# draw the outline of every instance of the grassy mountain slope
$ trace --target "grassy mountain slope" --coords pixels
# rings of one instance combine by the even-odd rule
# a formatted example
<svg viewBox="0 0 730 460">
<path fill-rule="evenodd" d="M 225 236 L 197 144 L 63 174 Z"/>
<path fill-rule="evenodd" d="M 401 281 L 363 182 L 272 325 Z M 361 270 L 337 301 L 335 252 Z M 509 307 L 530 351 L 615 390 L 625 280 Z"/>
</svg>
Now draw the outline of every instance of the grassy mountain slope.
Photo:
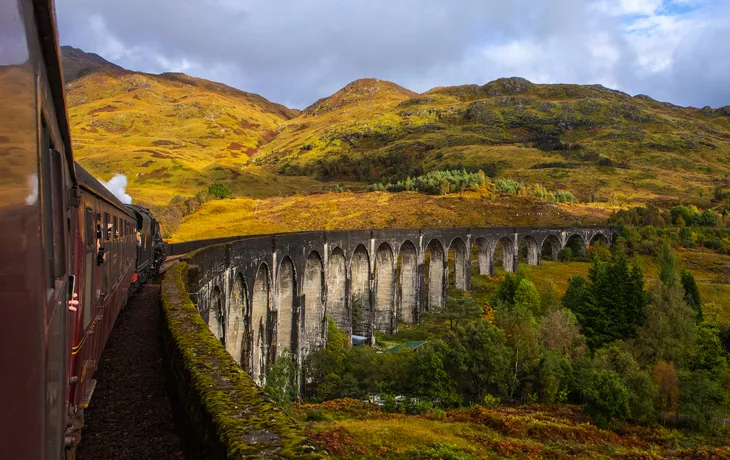
<svg viewBox="0 0 730 460">
<path fill-rule="evenodd" d="M 81 77 L 87 74 L 102 70 L 124 70 L 123 68 L 106 60 L 100 56 L 94 53 L 87 53 L 79 49 L 69 46 L 61 46 L 61 52 L 63 67 L 63 73 L 64 81 L 68 83 Z"/>
<path fill-rule="evenodd" d="M 234 192 L 251 196 L 266 196 L 315 189 L 322 186 L 309 178 L 287 180 L 285 185 L 279 181 L 277 175 L 249 163 L 249 158 L 258 154 L 259 148 L 274 137 L 280 124 L 297 115 L 297 111 L 272 103 L 264 98 L 219 84 L 178 74 L 153 75 L 126 71 L 120 68 L 103 66 L 86 71 L 83 76 L 67 83 L 67 96 L 75 155 L 79 162 L 102 179 L 108 179 L 116 173 L 126 174 L 130 182 L 129 191 L 137 201 L 165 205 L 173 195 L 190 195 L 206 187 L 210 182 L 221 181 L 230 184 Z M 82 67 L 89 59 L 80 62 L 66 56 L 65 63 L 71 61 Z"/>
<path fill-rule="evenodd" d="M 688 200 L 705 203 L 715 185 L 726 184 L 730 165 L 730 106 L 718 110 L 685 108 L 655 101 L 645 95 L 635 97 L 597 85 L 537 85 L 520 78 L 508 78 L 491 82 L 483 86 L 472 85 L 436 88 L 417 96 L 391 83 L 374 80 L 360 80 L 305 110 L 301 115 L 284 123 L 279 135 L 263 147 L 264 162 L 287 174 L 307 174 L 325 178 L 346 178 L 370 181 L 396 179 L 434 169 L 465 166 L 483 169 L 491 173 L 573 191 L 583 200 L 594 198 L 618 203 L 653 200 L 666 201 Z M 322 114 L 322 106 L 331 108 Z"/>
<path fill-rule="evenodd" d="M 258 96 L 220 84 L 179 74 L 153 75 L 128 71 L 80 50 L 64 48 L 64 64 L 71 78 L 67 90 L 76 159 L 104 180 L 119 172 L 129 176 L 129 191 L 137 202 L 165 206 L 174 195 L 191 196 L 213 182 L 226 182 L 238 197 L 267 198 L 332 190 L 338 182 L 351 190 L 364 190 L 370 182 L 396 180 L 436 169 L 461 168 L 483 169 L 490 175 L 543 184 L 552 190 L 571 190 L 582 202 L 604 202 L 592 210 L 592 220 L 604 218 L 612 207 L 652 201 L 665 206 L 681 201 L 708 206 L 716 186 L 730 188 L 730 107 L 697 109 L 679 107 L 639 95 L 635 97 L 597 85 L 538 85 L 520 78 L 501 79 L 486 84 L 435 88 L 420 95 L 390 82 L 374 79 L 359 79 L 302 111 L 289 109 Z M 419 222 L 419 209 L 433 204 L 431 197 L 416 194 L 398 214 L 406 221 Z M 318 197 L 289 197 L 289 205 L 319 210 Z M 382 200 L 376 195 L 363 195 L 357 198 L 368 206 Z M 474 220 L 460 219 L 460 225 L 484 225 L 483 216 L 474 216 Z M 484 205 L 484 198 L 464 197 L 472 208 Z M 342 195 L 326 195 L 322 201 L 344 204 Z"/>
</svg>

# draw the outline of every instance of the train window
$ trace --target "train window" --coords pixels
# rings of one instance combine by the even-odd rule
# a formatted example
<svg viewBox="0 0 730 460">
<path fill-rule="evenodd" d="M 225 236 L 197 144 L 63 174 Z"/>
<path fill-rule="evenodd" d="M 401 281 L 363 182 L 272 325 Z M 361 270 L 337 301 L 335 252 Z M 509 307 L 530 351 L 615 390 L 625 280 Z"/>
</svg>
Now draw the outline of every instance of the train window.
<svg viewBox="0 0 730 460">
<path fill-rule="evenodd" d="M 52 148 L 51 143 L 49 153 L 51 157 L 51 164 L 52 174 L 51 178 L 53 191 L 52 195 L 54 211 L 53 212 L 53 227 L 54 277 L 57 279 L 62 278 L 66 273 L 66 250 L 64 229 L 65 215 L 65 207 L 64 198 L 65 194 L 64 167 L 63 159 L 61 153 Z"/>
<path fill-rule="evenodd" d="M 108 241 L 111 239 L 111 230 L 110 225 L 111 227 L 110 217 L 109 213 L 104 213 L 104 224 L 103 229 L 104 235 L 104 239 Z"/>
<path fill-rule="evenodd" d="M 66 271 L 66 261 L 64 231 L 65 212 L 64 207 L 64 181 L 63 160 L 60 153 L 54 150 L 50 137 L 50 132 L 44 117 L 41 117 L 42 132 L 41 137 L 42 197 L 43 217 L 43 240 L 46 253 L 47 270 L 49 287 L 54 287 L 54 280 L 62 278 Z"/>
<path fill-rule="evenodd" d="M 89 251 L 89 253 L 87 253 L 85 269 L 85 279 L 83 303 L 83 329 L 85 330 L 88 326 L 91 320 L 93 304 L 92 300 L 93 292 L 92 286 L 93 280 L 93 275 L 94 259 Z"/>
<path fill-rule="evenodd" d="M 94 245 L 94 238 L 95 234 L 94 229 L 94 214 L 92 208 L 86 206 L 85 211 L 85 244 L 90 247 Z"/>
<path fill-rule="evenodd" d="M 118 218 L 119 217 L 115 216 L 113 218 L 113 235 L 114 239 L 118 239 L 119 238 L 118 223 Z"/>
<path fill-rule="evenodd" d="M 55 263 L 53 258 L 54 254 L 52 249 L 53 245 L 53 220 L 51 217 L 53 214 L 53 191 L 51 181 L 50 137 L 49 130 L 44 117 L 41 117 L 42 128 L 41 137 L 41 174 L 43 221 L 43 241 L 46 254 L 46 258 L 49 287 L 54 287 L 54 273 Z"/>
<path fill-rule="evenodd" d="M 57 279 L 63 278 L 67 271 L 66 262 L 66 250 L 64 226 L 65 219 L 65 199 L 64 163 L 61 153 L 53 148 L 52 143 L 50 150 L 52 174 L 51 178 L 53 191 L 52 195 L 54 211 L 53 212 L 53 237 L 54 277 Z"/>
</svg>

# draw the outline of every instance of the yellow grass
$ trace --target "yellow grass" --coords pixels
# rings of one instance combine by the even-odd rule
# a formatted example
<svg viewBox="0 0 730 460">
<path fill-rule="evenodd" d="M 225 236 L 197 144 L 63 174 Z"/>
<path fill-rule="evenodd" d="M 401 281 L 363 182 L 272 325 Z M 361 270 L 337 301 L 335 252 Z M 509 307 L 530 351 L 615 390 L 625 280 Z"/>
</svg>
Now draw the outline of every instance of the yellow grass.
<svg viewBox="0 0 730 460">
<path fill-rule="evenodd" d="M 715 448 L 711 438 L 659 427 L 644 427 L 627 424 L 617 433 L 599 429 L 576 406 L 560 405 L 531 405 L 490 409 L 479 407 L 415 416 L 383 413 L 379 408 L 352 400 L 342 399 L 319 404 L 297 406 L 294 416 L 304 423 L 308 434 L 317 442 L 320 449 L 335 458 L 353 459 L 416 458 L 446 458 L 471 459 L 494 458 L 574 458 L 581 459 L 604 458 L 663 458 L 670 454 L 682 457 L 695 455 L 699 458 L 720 458 L 730 453 L 727 447 Z M 329 417 L 330 421 L 304 422 L 304 413 L 317 409 Z"/>
<path fill-rule="evenodd" d="M 384 192 L 362 193 L 345 192 L 304 196 L 300 195 L 261 199 L 255 214 L 256 200 L 241 198 L 206 203 L 200 210 L 185 218 L 180 227 L 172 236 L 171 242 L 244 234 L 267 233 L 261 230 L 288 231 L 380 228 L 461 227 L 504 226 L 517 225 L 551 225 L 598 224 L 605 222 L 608 212 L 605 208 L 585 205 L 558 205 L 548 204 L 531 197 L 508 196 L 495 199 L 483 193 L 471 192 L 458 195 L 434 196 L 410 192 L 393 194 Z"/>
</svg>

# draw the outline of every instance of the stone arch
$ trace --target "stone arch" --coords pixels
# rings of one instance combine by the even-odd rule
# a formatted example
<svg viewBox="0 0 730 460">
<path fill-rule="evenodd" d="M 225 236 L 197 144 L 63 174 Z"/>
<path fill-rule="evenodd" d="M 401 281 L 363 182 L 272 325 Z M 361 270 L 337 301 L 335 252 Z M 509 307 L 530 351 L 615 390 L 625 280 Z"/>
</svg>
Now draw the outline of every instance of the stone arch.
<svg viewBox="0 0 730 460">
<path fill-rule="evenodd" d="M 541 252 L 541 259 L 548 258 L 554 261 L 558 260 L 558 254 L 561 248 L 561 243 L 559 238 L 555 235 L 549 235 L 542 241 Z"/>
<path fill-rule="evenodd" d="M 277 310 L 276 349 L 279 356 L 286 348 L 295 353 L 295 346 L 293 342 L 296 337 L 296 299 L 297 295 L 296 274 L 293 262 L 290 257 L 287 256 L 282 259 L 277 272 L 277 281 L 276 285 L 277 295 Z"/>
<path fill-rule="evenodd" d="M 600 232 L 596 232 L 591 238 L 589 243 L 588 244 L 589 247 L 596 245 L 600 246 L 609 247 L 610 243 L 608 238 L 604 233 Z"/>
<path fill-rule="evenodd" d="M 375 302 L 373 318 L 373 325 L 375 330 L 386 333 L 392 333 L 394 323 L 395 301 L 395 267 L 393 251 L 390 245 L 384 242 L 377 248 L 375 259 Z"/>
<path fill-rule="evenodd" d="M 241 366 L 244 370 L 249 371 L 249 348 L 248 343 L 250 335 L 249 330 L 249 324 L 248 297 L 246 284 L 242 274 L 238 273 L 233 280 L 229 305 L 227 340 L 227 349 L 229 353 Z"/>
<path fill-rule="evenodd" d="M 520 258 L 520 262 L 524 260 L 530 265 L 539 265 L 540 261 L 540 251 L 537 242 L 533 236 L 529 235 L 526 235 L 519 239 L 519 249 L 518 253 Z"/>
<path fill-rule="evenodd" d="M 445 297 L 444 295 L 445 253 L 442 243 L 437 239 L 433 239 L 428 243 L 426 251 L 428 260 L 427 263 L 428 276 L 427 283 L 427 309 L 432 310 L 441 308 L 444 304 Z"/>
<path fill-rule="evenodd" d="M 225 318 L 223 308 L 223 302 L 220 290 L 218 286 L 214 286 L 211 296 L 208 320 L 209 327 L 215 336 L 225 347 L 226 343 L 226 335 Z"/>
<path fill-rule="evenodd" d="M 346 264 L 346 259 L 344 253 L 341 248 L 335 248 L 329 257 L 327 271 L 327 284 L 326 307 L 327 314 L 333 318 L 338 328 L 349 334 L 351 330 L 351 323 L 347 309 L 346 294 L 347 279 Z"/>
<path fill-rule="evenodd" d="M 492 276 L 492 265 L 491 260 L 492 252 L 486 238 L 482 237 L 476 239 L 472 245 L 471 252 L 472 265 L 476 260 L 478 268 L 478 274 Z"/>
<path fill-rule="evenodd" d="M 399 296 L 398 321 L 403 323 L 410 324 L 417 320 L 417 300 L 418 266 L 417 251 L 415 245 L 410 241 L 406 241 L 400 246 L 397 268 L 398 273 L 397 277 L 399 290 Z"/>
<path fill-rule="evenodd" d="M 450 281 L 453 275 L 453 287 L 462 291 L 466 291 L 468 287 L 468 272 L 467 274 L 468 259 L 466 245 L 461 238 L 455 238 L 449 245 L 448 261 Z"/>
<path fill-rule="evenodd" d="M 252 310 L 252 333 L 253 337 L 252 364 L 252 378 L 259 384 L 263 383 L 266 374 L 268 350 L 267 317 L 270 306 L 270 282 L 269 269 L 266 263 L 262 263 L 257 270 L 253 288 L 251 312 Z"/>
<path fill-rule="evenodd" d="M 572 257 L 575 258 L 582 258 L 587 256 L 587 243 L 585 239 L 582 235 L 578 233 L 574 233 L 567 238 L 565 247 L 571 249 Z"/>
<path fill-rule="evenodd" d="M 324 272 L 322 259 L 317 251 L 312 251 L 307 258 L 305 264 L 303 282 L 304 305 L 303 310 L 303 321 L 304 329 L 303 340 L 301 340 L 301 347 L 305 349 L 304 355 L 306 355 L 308 350 L 313 350 L 318 348 L 322 345 L 324 334 L 323 330 L 324 318 Z"/>
<path fill-rule="evenodd" d="M 371 334 L 369 325 L 371 316 L 370 305 L 370 264 L 368 251 L 363 244 L 357 246 L 351 258 L 350 264 L 351 282 L 350 316 L 352 323 L 352 334 L 360 336 L 370 337 Z"/>
<path fill-rule="evenodd" d="M 502 236 L 497 241 L 492 249 L 492 265 L 493 263 L 492 273 L 494 273 L 494 265 L 500 263 L 504 271 L 509 272 L 514 272 L 516 269 L 516 261 L 514 255 L 515 253 L 513 240 L 507 236 Z M 498 256 L 499 260 L 496 260 Z"/>
</svg>

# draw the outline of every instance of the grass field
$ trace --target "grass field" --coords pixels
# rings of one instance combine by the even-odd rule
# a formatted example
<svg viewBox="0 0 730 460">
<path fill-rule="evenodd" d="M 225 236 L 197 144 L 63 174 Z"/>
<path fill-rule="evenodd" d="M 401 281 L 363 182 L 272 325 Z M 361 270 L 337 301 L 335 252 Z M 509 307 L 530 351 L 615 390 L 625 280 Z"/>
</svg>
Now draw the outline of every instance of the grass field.
<svg viewBox="0 0 730 460">
<path fill-rule="evenodd" d="M 384 228 L 460 227 L 603 224 L 611 209 L 598 205 L 556 205 L 544 202 L 532 197 L 518 196 L 494 197 L 486 193 L 472 192 L 441 196 L 434 196 L 411 192 L 393 194 L 384 192 L 356 193 L 346 192 L 269 198 L 258 200 L 241 197 L 229 200 L 215 200 L 207 203 L 193 214 L 185 218 L 170 240 L 174 242 L 216 237 L 284 231 Z"/>
<path fill-rule="evenodd" d="M 531 405 L 493 408 L 477 407 L 465 409 L 429 412 L 423 415 L 386 414 L 377 406 L 353 400 L 343 399 L 324 403 L 294 406 L 294 418 L 304 424 L 308 435 L 317 442 L 319 448 L 336 458 L 351 459 L 424 459 L 545 458 L 567 459 L 612 458 L 727 458 L 730 454 L 728 432 L 714 436 L 699 436 L 659 426 L 649 427 L 625 424 L 615 432 L 601 430 L 594 425 L 590 418 L 580 413 L 577 406 L 559 405 Z"/>
</svg>

